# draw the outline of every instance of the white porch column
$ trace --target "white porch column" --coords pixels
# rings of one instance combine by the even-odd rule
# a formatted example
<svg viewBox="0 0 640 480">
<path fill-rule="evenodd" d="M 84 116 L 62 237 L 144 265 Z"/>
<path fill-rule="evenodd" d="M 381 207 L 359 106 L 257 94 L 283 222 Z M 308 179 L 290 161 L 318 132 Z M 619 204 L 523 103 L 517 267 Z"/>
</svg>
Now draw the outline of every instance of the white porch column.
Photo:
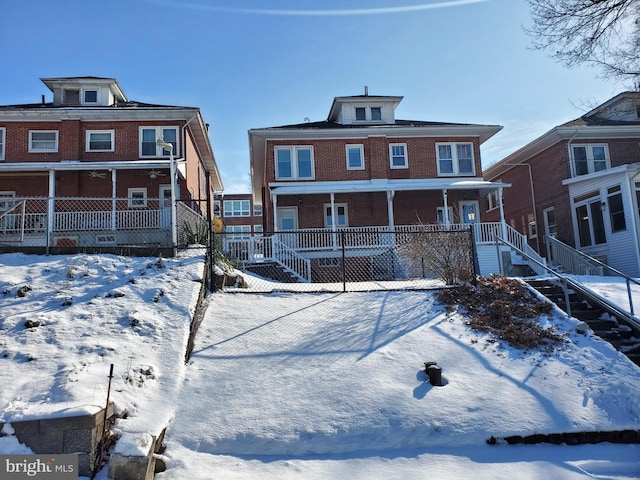
<svg viewBox="0 0 640 480">
<path fill-rule="evenodd" d="M 336 221 L 335 200 L 335 195 L 332 191 L 330 194 L 330 202 L 332 215 L 331 216 L 331 227 L 332 231 L 336 232 Z"/>
<path fill-rule="evenodd" d="M 112 168 L 111 172 L 112 190 L 112 207 L 111 226 L 112 230 L 116 231 L 117 227 L 117 213 L 116 196 L 117 192 L 116 187 L 116 170 Z"/>
<path fill-rule="evenodd" d="M 448 193 L 447 189 L 443 189 L 443 200 L 444 210 L 443 215 L 444 223 L 447 227 L 448 226 L 450 225 L 450 221 L 448 211 Z"/>
<path fill-rule="evenodd" d="M 276 232 L 278 229 L 277 205 L 277 195 L 273 193 L 271 193 L 271 197 L 273 213 L 273 232 Z"/>
<path fill-rule="evenodd" d="M 503 197 L 503 188 L 499 186 L 498 191 L 498 198 L 500 215 L 501 223 L 501 229 L 502 233 L 501 233 L 503 240 L 507 240 L 506 236 L 507 236 L 506 224 L 504 216 Z"/>
<path fill-rule="evenodd" d="M 394 217 L 393 198 L 394 200 L 395 191 L 391 190 L 390 190 L 386 192 L 387 198 L 388 220 L 388 222 L 389 230 L 393 230 L 395 228 Z"/>
<path fill-rule="evenodd" d="M 331 229 L 333 233 L 332 236 L 332 246 L 335 251 L 337 248 L 336 220 L 335 199 L 335 195 L 332 191 L 330 194 L 331 216 Z"/>
<path fill-rule="evenodd" d="M 56 170 L 49 170 L 49 184 L 47 206 L 47 237 L 50 238 L 54 228 L 54 219 L 55 213 L 54 209 L 55 187 L 55 178 Z M 47 248 L 50 242 L 47 239 Z"/>
</svg>

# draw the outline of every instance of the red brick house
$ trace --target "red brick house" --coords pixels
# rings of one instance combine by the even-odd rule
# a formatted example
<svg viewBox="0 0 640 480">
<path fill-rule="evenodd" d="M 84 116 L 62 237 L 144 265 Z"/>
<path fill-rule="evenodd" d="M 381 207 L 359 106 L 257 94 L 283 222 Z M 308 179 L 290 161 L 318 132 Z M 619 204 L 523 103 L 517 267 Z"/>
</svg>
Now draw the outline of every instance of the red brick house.
<svg viewBox="0 0 640 480">
<path fill-rule="evenodd" d="M 485 180 L 508 182 L 514 187 L 504 192 L 504 217 L 511 227 L 527 236 L 529 245 L 545 256 L 553 257 L 547 235 L 555 238 L 631 276 L 640 276 L 640 92 L 624 92 L 614 97 L 581 117 L 554 128 L 489 168 L 484 173 Z M 484 204 L 486 218 L 497 220 L 501 214 L 496 196 L 488 195 Z"/>
<path fill-rule="evenodd" d="M 66 246 L 89 247 L 154 246 L 159 248 L 174 247 L 176 242 L 183 242 L 184 229 L 207 217 L 207 198 L 213 198 L 213 191 L 222 191 L 222 183 L 208 135 L 208 129 L 198 108 L 147 104 L 128 100 L 116 79 L 95 77 L 41 78 L 53 95 L 53 101 L 47 102 L 44 94 L 40 103 L 0 106 L 0 197 L 0 247 L 47 247 Z M 172 199 L 177 200 L 175 209 L 171 209 Z M 173 170 L 177 181 L 171 182 Z"/>
<path fill-rule="evenodd" d="M 500 192 L 509 184 L 489 182 L 482 178 L 480 145 L 501 130 L 501 126 L 402 120 L 396 119 L 395 112 L 403 97 L 397 96 L 371 96 L 365 89 L 365 95 L 335 97 L 326 121 L 313 122 L 250 130 L 249 135 L 253 198 L 256 204 L 262 204 L 265 232 L 281 232 L 293 230 L 312 232 L 347 230 L 371 236 L 374 232 L 387 232 L 434 224 L 459 225 L 476 224 L 479 237 L 491 237 L 501 219 L 490 225 L 485 224 L 484 211 L 480 211 L 480 201 L 485 192 Z M 291 247 L 308 259 L 328 255 L 332 245 L 317 245 L 310 234 Z"/>
</svg>

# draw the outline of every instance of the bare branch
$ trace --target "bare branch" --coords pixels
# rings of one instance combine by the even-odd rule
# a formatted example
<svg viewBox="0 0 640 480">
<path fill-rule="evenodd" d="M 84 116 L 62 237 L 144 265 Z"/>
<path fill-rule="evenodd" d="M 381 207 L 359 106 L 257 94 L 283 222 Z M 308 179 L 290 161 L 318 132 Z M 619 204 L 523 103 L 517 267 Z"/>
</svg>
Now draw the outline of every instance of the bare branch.
<svg viewBox="0 0 640 480">
<path fill-rule="evenodd" d="M 534 48 L 549 51 L 552 56 L 568 67 L 574 67 L 581 64 L 587 64 L 599 67 L 606 77 L 622 77 L 635 76 L 640 73 L 640 0 L 529 0 L 532 15 L 533 25 L 525 30 L 531 37 Z"/>
</svg>

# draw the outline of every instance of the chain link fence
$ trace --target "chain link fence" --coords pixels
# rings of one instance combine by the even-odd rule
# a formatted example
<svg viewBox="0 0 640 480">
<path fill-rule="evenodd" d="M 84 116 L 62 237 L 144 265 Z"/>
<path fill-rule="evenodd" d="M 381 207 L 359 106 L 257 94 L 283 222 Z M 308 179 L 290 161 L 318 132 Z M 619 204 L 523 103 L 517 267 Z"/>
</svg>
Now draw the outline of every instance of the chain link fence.
<svg viewBox="0 0 640 480">
<path fill-rule="evenodd" d="M 247 291 L 268 292 L 276 290 L 313 292 L 324 291 L 357 291 L 377 289 L 418 289 L 433 288 L 475 279 L 477 268 L 472 229 L 435 226 L 425 226 L 414 231 L 399 231 L 380 228 L 329 231 L 325 230 L 303 230 L 257 234 L 243 233 L 223 233 L 214 235 L 213 247 L 217 266 L 217 287 L 243 289 Z"/>
</svg>

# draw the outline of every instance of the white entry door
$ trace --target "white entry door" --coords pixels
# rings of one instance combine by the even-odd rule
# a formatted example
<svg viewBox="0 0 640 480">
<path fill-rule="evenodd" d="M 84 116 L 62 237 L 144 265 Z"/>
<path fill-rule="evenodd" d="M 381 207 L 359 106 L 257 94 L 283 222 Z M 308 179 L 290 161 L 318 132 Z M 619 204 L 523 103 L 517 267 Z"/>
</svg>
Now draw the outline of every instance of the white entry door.
<svg viewBox="0 0 640 480">
<path fill-rule="evenodd" d="M 160 212 L 160 224 L 161 228 L 171 228 L 171 217 L 172 213 L 171 206 L 171 185 L 161 185 L 159 189 L 159 194 L 160 204 L 159 208 Z M 176 196 L 177 199 L 177 193 Z"/>
<path fill-rule="evenodd" d="M 297 207 L 277 207 L 278 227 L 278 231 L 283 232 L 297 230 L 298 228 L 298 212 Z M 292 248 L 296 248 L 298 243 L 296 234 L 289 234 L 283 233 L 280 237 L 280 241 L 281 241 Z"/>
</svg>

